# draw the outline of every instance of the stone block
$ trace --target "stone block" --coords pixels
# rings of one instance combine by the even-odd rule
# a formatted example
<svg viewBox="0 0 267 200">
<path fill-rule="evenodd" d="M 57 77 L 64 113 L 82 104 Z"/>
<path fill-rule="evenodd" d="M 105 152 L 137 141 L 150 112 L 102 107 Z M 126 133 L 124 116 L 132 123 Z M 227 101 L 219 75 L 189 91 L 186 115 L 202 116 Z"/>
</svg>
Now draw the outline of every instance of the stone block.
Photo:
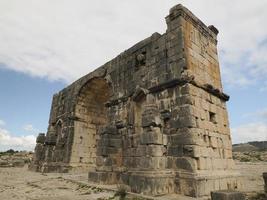
<svg viewBox="0 0 267 200">
<path fill-rule="evenodd" d="M 174 189 L 174 182 L 173 178 L 169 177 L 166 175 L 162 174 L 158 174 L 158 172 L 156 171 L 151 171 L 151 173 L 147 174 L 130 174 L 128 177 L 128 182 L 131 189 L 131 192 L 137 193 L 141 193 L 147 195 L 161 195 L 169 193 L 173 193 Z M 152 175 L 149 174 L 154 174 Z"/>
<path fill-rule="evenodd" d="M 216 166 L 214 166 L 215 161 L 213 160 L 215 159 L 203 157 L 199 157 L 198 159 L 197 157 L 197 166 L 198 170 L 209 170 L 213 169 L 213 166 L 215 170 L 216 168 Z M 221 160 L 219 159 L 216 160 L 217 163 L 221 163 Z M 220 166 L 222 170 L 223 167 L 224 166 Z"/>
<path fill-rule="evenodd" d="M 168 156 L 181 157 L 183 156 L 183 147 L 182 145 L 178 145 L 176 146 L 168 146 L 167 149 L 167 154 Z"/>
<path fill-rule="evenodd" d="M 48 145 L 52 145 L 52 146 L 56 145 L 57 136 L 53 134 L 50 134 L 46 136 L 45 144 Z"/>
<path fill-rule="evenodd" d="M 140 141 L 142 145 L 145 144 L 163 144 L 163 135 L 160 130 L 160 128 L 156 127 L 154 127 L 150 129 L 145 131 L 144 133 L 140 135 Z"/>
<path fill-rule="evenodd" d="M 190 116 L 194 115 L 193 114 L 193 106 L 189 105 L 183 105 L 179 107 L 179 112 L 178 113 L 179 117 Z"/>
<path fill-rule="evenodd" d="M 146 151 L 147 145 L 138 145 L 137 149 L 136 147 L 136 151 L 134 155 L 135 156 L 141 156 L 139 157 L 144 156 L 146 155 Z"/>
<path fill-rule="evenodd" d="M 266 195 L 267 197 L 267 172 L 264 172 L 263 175 L 264 182 L 265 184 L 265 188 L 264 186 Z"/>
<path fill-rule="evenodd" d="M 182 194 L 186 196 L 197 197 L 198 193 L 197 195 L 197 190 L 196 181 L 195 183 L 194 178 L 177 178 L 175 181 L 177 189 L 175 190 L 179 190 L 176 192 Z"/>
<path fill-rule="evenodd" d="M 104 137 L 103 137 L 97 141 L 97 145 L 100 146 L 109 146 L 109 139 Z"/>
<path fill-rule="evenodd" d="M 245 200 L 245 195 L 243 193 L 235 191 L 215 191 L 211 192 L 211 199 L 214 200 Z"/>
<path fill-rule="evenodd" d="M 153 104 L 152 105 L 148 104 L 149 105 L 145 105 L 144 110 L 142 116 L 142 127 L 156 126 L 160 126 L 161 124 L 160 114 L 158 109 L 157 105 Z"/>
<path fill-rule="evenodd" d="M 102 134 L 109 134 L 114 135 L 118 134 L 118 130 L 116 126 L 109 125 L 109 126 L 102 127 L 99 129 L 99 133 Z"/>
<path fill-rule="evenodd" d="M 38 137 L 36 139 L 36 143 L 44 144 L 46 139 L 46 137 L 44 133 L 39 133 Z"/>
<path fill-rule="evenodd" d="M 123 184 L 128 185 L 129 185 L 129 175 L 126 171 L 126 173 L 122 173 L 120 177 L 120 180 Z"/>
<path fill-rule="evenodd" d="M 202 154 L 203 148 L 200 147 L 195 145 L 184 145 L 183 148 L 183 152 L 184 156 L 186 156 L 196 158 L 203 156 L 203 152 Z"/>
<path fill-rule="evenodd" d="M 111 147 L 120 148 L 122 145 L 122 140 L 120 139 L 110 139 L 109 142 L 109 146 Z"/>
<path fill-rule="evenodd" d="M 189 95 L 181 95 L 183 96 L 178 96 L 176 99 L 176 101 L 178 105 L 185 105 L 189 104 L 190 105 L 194 105 L 194 98 L 193 98 Z"/>
<path fill-rule="evenodd" d="M 149 156 L 159 157 L 165 155 L 166 155 L 166 147 L 165 147 L 161 145 L 150 145 L 146 147 L 146 155 Z"/>
<path fill-rule="evenodd" d="M 99 171 L 95 172 L 89 172 L 88 175 L 88 180 L 92 182 L 100 183 L 101 184 L 113 184 L 117 183 L 120 178 L 120 177 L 119 173 L 113 172 L 104 172 Z"/>
<path fill-rule="evenodd" d="M 176 169 L 181 170 L 189 171 L 192 172 L 196 171 L 197 167 L 197 164 L 195 159 L 187 157 L 177 157 L 179 158 L 174 158 L 175 162 L 175 165 Z"/>
<path fill-rule="evenodd" d="M 204 144 L 204 142 L 202 138 L 202 132 L 200 129 L 192 128 L 178 128 L 180 129 L 171 128 L 170 130 L 170 134 L 168 142 L 172 145 L 198 145 L 203 146 Z"/>
<path fill-rule="evenodd" d="M 40 143 L 37 143 L 35 147 L 35 150 L 34 161 L 38 163 L 39 161 L 43 161 L 45 157 L 44 154 L 44 145 Z"/>
<path fill-rule="evenodd" d="M 95 154 L 102 156 L 106 156 L 111 154 L 115 154 L 118 153 L 118 148 L 113 147 L 101 146 L 99 147 L 97 147 L 97 153 Z"/>
<path fill-rule="evenodd" d="M 167 166 L 167 158 L 165 157 L 150 157 L 146 156 L 148 157 L 137 157 L 135 158 L 137 163 L 137 167 L 140 169 L 146 170 L 153 169 L 165 169 Z"/>
<path fill-rule="evenodd" d="M 191 115 L 186 115 L 184 112 L 186 111 L 178 111 L 177 115 L 175 116 L 177 117 L 172 118 L 170 121 L 170 127 L 173 128 L 196 128 L 197 126 L 196 118 Z"/>
<path fill-rule="evenodd" d="M 160 116 L 150 114 L 148 115 L 143 115 L 142 118 L 142 127 L 157 126 L 161 126 L 161 121 Z"/>
</svg>

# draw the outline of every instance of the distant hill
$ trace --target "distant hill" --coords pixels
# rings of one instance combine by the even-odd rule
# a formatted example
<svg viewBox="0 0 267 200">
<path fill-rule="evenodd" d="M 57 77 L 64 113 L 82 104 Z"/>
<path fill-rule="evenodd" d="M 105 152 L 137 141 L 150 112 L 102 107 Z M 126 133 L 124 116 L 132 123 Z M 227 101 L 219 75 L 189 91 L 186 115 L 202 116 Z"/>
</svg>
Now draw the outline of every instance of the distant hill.
<svg viewBox="0 0 267 200">
<path fill-rule="evenodd" d="M 252 142 L 236 144 L 233 145 L 233 152 L 241 152 L 258 151 L 267 151 L 267 141 L 254 141 Z"/>
<path fill-rule="evenodd" d="M 249 144 L 254 146 L 258 148 L 260 150 L 267 150 L 267 141 L 257 141 L 253 142 L 249 142 Z"/>
<path fill-rule="evenodd" d="M 243 162 L 267 162 L 267 141 L 254 141 L 256 142 L 251 142 L 238 144 L 234 144 L 233 147 L 233 158 L 238 161 Z"/>
</svg>

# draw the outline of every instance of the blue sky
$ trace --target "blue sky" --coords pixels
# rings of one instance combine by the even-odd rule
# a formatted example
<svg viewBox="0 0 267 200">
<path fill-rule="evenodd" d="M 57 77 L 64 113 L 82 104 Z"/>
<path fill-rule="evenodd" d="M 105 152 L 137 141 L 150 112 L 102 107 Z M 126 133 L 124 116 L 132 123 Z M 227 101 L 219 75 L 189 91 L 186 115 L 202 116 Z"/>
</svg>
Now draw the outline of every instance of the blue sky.
<svg viewBox="0 0 267 200">
<path fill-rule="evenodd" d="M 1 93 L 0 104 L 0 150 L 4 150 L 10 148 L 18 149 L 19 150 L 30 149 L 34 146 L 35 140 L 35 136 L 40 132 L 46 132 L 48 122 L 52 96 L 55 93 L 65 87 L 66 84 L 58 81 L 48 81 L 43 78 L 38 78 L 29 76 L 26 74 L 15 72 L 4 68 L 0 64 L 0 89 Z M 1 144 L 1 130 L 8 130 L 8 139 L 6 135 L 2 135 L 3 139 Z"/>
<path fill-rule="evenodd" d="M 30 131 L 34 133 L 40 131 L 44 132 L 47 128 L 50 108 L 51 105 L 52 95 L 62 89 L 65 85 L 64 83 L 56 81 L 51 82 L 43 78 L 38 78 L 29 76 L 25 74 L 15 72 L 5 69 L 1 68 L 0 64 L 0 90 L 2 94 L 0 99 L 1 111 L 1 119 L 5 119 L 5 126 L 13 133 L 17 133 L 20 135 L 27 135 Z M 31 129 L 29 125 L 32 125 L 32 131 Z"/>
<path fill-rule="evenodd" d="M 164 18 L 172 6 L 181 3 L 187 7 L 207 25 L 213 24 L 219 29 L 218 46 L 224 91 L 231 96 L 228 106 L 233 143 L 255 140 L 267 140 L 267 29 L 265 25 L 267 17 L 267 0 L 256 1 L 242 0 L 225 1 L 221 0 L 180 0 L 157 0 L 137 1 L 124 0 L 110 1 L 106 0 L 98 1 L 94 0 L 90 1 L 82 0 L 73 1 L 63 0 L 54 1 L 50 0 L 42 1 L 0 0 L 0 98 L 0 150 L 11 148 L 33 150 L 36 136 L 38 132 L 45 132 L 47 127 L 52 95 L 76 79 L 106 62 L 134 44 L 156 32 L 163 33 L 166 29 Z"/>
</svg>

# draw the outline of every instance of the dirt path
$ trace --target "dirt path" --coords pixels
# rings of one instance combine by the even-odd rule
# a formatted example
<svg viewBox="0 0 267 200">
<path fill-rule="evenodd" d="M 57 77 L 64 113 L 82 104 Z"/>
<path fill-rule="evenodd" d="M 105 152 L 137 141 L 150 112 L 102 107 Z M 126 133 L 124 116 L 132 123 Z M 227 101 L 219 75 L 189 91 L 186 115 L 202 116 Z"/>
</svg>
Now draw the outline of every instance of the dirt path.
<svg viewBox="0 0 267 200">
<path fill-rule="evenodd" d="M 31 172 L 26 169 L 28 168 L 0 168 L 0 199 L 3 200 L 67 200 L 86 200 L 90 199 L 107 198 L 113 196 L 113 192 L 109 191 L 105 191 L 99 188 L 95 187 L 91 187 L 87 185 L 70 180 L 66 179 L 60 174 L 43 174 Z"/>
<path fill-rule="evenodd" d="M 267 162 L 236 162 L 236 166 L 237 168 L 240 172 L 242 176 L 243 187 L 242 191 L 247 192 L 262 192 L 264 191 L 264 187 L 263 172 L 267 172 Z"/>
</svg>

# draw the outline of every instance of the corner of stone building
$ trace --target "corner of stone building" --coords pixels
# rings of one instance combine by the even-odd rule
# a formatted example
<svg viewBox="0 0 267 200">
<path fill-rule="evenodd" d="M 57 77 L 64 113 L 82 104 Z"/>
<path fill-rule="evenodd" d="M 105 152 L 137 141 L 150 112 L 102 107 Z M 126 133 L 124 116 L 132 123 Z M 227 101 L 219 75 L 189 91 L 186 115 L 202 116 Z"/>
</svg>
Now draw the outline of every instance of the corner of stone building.
<svg viewBox="0 0 267 200">
<path fill-rule="evenodd" d="M 180 4 L 170 9 L 169 15 L 166 17 L 167 29 L 166 33 L 169 50 L 170 62 L 180 60 L 184 62 L 180 78 L 187 77 L 192 77 L 191 81 L 181 87 L 181 93 L 186 96 L 188 101 L 190 100 L 190 104 L 180 107 L 188 118 L 185 122 L 189 125 L 187 129 L 191 131 L 187 138 L 178 131 L 172 137 L 176 138 L 175 142 L 178 138 L 182 138 L 184 156 L 188 155 L 185 161 L 190 162 L 193 168 L 192 172 L 185 172 L 181 171 L 185 165 L 180 166 L 175 180 L 177 192 L 189 196 L 199 197 L 209 195 L 210 190 L 227 189 L 236 189 L 242 187 L 239 178 L 240 174 L 234 170 L 234 164 L 231 151 L 232 151 L 229 124 L 225 103 L 230 97 L 223 93 L 223 89 L 221 81 L 220 71 L 217 48 L 217 36 L 219 32 L 217 28 L 212 25 L 208 27 L 185 7 Z M 180 124 L 173 120 L 173 124 Z"/>
<path fill-rule="evenodd" d="M 192 76 L 194 80 L 198 85 L 203 86 L 206 84 L 210 85 L 221 92 L 222 92 L 222 85 L 220 75 L 220 71 L 218 59 L 217 42 L 217 36 L 219 32 L 217 28 L 213 25 L 207 26 L 190 11 L 185 7 L 180 4 L 170 9 L 169 14 L 166 18 L 167 28 L 167 34 L 170 39 L 171 46 L 177 45 L 175 50 L 171 49 L 169 55 L 171 58 L 171 52 L 175 51 L 176 55 L 180 55 L 179 57 L 180 63 L 182 60 L 184 64 L 182 74 L 188 76 Z"/>
</svg>

